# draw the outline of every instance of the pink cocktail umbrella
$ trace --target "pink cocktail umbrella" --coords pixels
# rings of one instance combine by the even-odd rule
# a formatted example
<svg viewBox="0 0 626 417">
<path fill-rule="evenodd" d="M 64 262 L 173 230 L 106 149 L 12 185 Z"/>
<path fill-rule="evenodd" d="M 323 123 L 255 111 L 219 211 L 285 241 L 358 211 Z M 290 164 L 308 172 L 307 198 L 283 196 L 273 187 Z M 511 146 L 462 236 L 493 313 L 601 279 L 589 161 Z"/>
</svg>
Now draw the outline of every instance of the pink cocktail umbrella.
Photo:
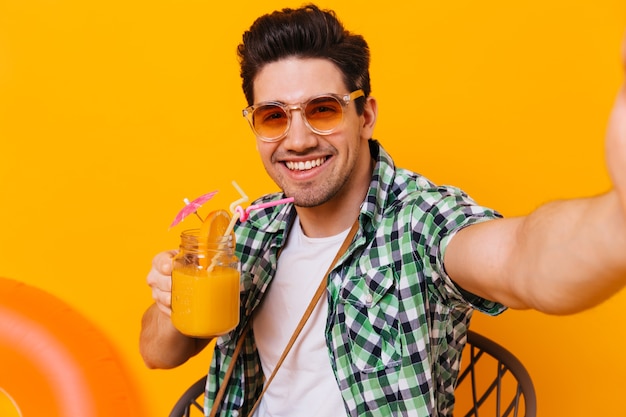
<svg viewBox="0 0 626 417">
<path fill-rule="evenodd" d="M 231 233 L 237 221 L 246 222 L 251 211 L 270 207 L 282 204 L 290 203 L 294 201 L 293 197 L 278 200 L 260 204 L 251 205 L 244 210 L 240 204 L 248 201 L 248 197 L 234 180 L 232 184 L 237 189 L 241 196 L 241 198 L 233 202 L 229 207 L 233 215 L 226 231 L 225 236 Z M 177 215 L 169 227 L 171 228 L 175 226 L 186 218 L 189 214 L 195 214 L 199 217 L 201 221 L 205 221 L 198 215 L 197 211 L 201 206 L 212 198 L 218 191 L 214 191 L 209 193 L 204 194 L 197 198 L 191 201 L 184 199 L 186 205 Z"/>
<path fill-rule="evenodd" d="M 179 212 L 169 227 L 171 228 L 175 226 L 182 221 L 189 215 L 195 213 L 197 216 L 197 211 L 201 206 L 212 198 L 218 191 L 214 191 L 209 193 L 204 194 L 197 198 L 191 201 L 184 200 L 187 205 L 181 210 Z"/>
<path fill-rule="evenodd" d="M 234 180 L 233 185 L 241 195 L 240 199 L 233 201 L 229 208 L 233 214 L 228 226 L 224 234 L 225 238 L 231 234 L 237 221 L 244 222 L 248 219 L 251 211 L 293 202 L 295 198 L 291 197 L 265 203 L 251 205 L 245 209 L 240 205 L 248 200 L 247 196 Z M 185 219 L 189 214 L 195 214 L 199 217 L 201 221 L 205 221 L 198 215 L 197 211 L 201 206 L 212 198 L 218 191 L 214 191 L 209 193 L 204 194 L 197 198 L 191 201 L 184 198 L 185 206 L 177 215 L 171 224 L 170 229 Z M 217 254 L 207 269 L 211 271 L 215 265 Z"/>
</svg>

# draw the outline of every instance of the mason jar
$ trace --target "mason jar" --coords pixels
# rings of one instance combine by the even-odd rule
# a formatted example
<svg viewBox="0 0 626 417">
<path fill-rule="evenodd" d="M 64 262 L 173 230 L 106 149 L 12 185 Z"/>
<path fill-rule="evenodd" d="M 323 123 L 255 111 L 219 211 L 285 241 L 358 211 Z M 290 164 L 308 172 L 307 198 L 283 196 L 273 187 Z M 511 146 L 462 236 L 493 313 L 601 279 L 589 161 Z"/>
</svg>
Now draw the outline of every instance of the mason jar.
<svg viewBox="0 0 626 417">
<path fill-rule="evenodd" d="M 172 323 L 182 333 L 192 337 L 209 338 L 222 335 L 234 329 L 239 322 L 239 283 L 240 277 L 238 260 L 234 253 L 234 237 L 231 235 L 212 240 L 200 235 L 200 229 L 182 231 L 179 253 L 174 257 L 172 275 Z"/>
</svg>

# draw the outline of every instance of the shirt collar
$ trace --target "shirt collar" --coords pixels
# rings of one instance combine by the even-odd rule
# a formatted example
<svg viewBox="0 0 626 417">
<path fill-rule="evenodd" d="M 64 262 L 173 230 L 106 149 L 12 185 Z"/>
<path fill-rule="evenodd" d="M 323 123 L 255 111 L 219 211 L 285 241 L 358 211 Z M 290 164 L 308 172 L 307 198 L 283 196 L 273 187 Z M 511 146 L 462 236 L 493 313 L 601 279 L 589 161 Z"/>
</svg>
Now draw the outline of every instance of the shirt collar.
<svg viewBox="0 0 626 417">
<path fill-rule="evenodd" d="M 395 176 L 395 165 L 391 157 L 383 148 L 378 141 L 371 139 L 369 142 L 370 152 L 375 164 L 368 192 L 360 210 L 360 222 L 364 230 L 369 231 L 377 229 L 382 220 L 383 214 L 388 204 L 388 200 L 393 196 L 392 187 Z"/>
</svg>

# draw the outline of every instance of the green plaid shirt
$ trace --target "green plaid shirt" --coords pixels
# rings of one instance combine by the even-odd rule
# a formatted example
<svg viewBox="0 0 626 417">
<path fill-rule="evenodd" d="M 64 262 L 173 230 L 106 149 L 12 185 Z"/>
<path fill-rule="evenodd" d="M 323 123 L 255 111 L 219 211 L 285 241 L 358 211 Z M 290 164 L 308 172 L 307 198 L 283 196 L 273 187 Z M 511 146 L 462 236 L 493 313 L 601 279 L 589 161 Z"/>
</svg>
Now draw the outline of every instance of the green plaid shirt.
<svg viewBox="0 0 626 417">
<path fill-rule="evenodd" d="M 327 296 L 329 308 L 325 336 L 330 361 L 349 416 L 451 416 L 454 403 L 454 389 L 470 317 L 474 309 L 497 315 L 504 310 L 503 306 L 474 296 L 457 288 L 445 272 L 443 263 L 444 251 L 455 232 L 468 225 L 498 217 L 496 212 L 479 206 L 458 188 L 437 186 L 418 174 L 394 167 L 392 159 L 376 141 L 370 141 L 370 148 L 376 164 L 368 194 L 360 209 L 360 228 L 349 248 L 329 275 Z M 236 342 L 270 284 L 276 268 L 278 253 L 288 233 L 288 226 L 295 213 L 292 205 L 283 205 L 256 212 L 237 229 L 237 253 L 241 263 L 241 321 L 239 327 L 217 341 L 209 374 L 205 407 L 209 411 L 232 358 Z M 249 330 L 222 403 L 220 416 L 246 416 L 262 388 L 264 379 L 252 330 Z M 282 193 L 264 196 L 259 202 L 282 198 Z"/>
</svg>

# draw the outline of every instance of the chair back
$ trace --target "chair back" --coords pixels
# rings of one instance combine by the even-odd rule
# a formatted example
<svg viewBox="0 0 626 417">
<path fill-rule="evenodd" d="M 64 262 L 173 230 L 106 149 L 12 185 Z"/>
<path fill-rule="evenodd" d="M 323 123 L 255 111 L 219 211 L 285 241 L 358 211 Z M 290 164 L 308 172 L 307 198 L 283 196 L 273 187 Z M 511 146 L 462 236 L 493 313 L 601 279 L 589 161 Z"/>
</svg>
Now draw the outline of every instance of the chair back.
<svg viewBox="0 0 626 417">
<path fill-rule="evenodd" d="M 469 330 L 466 349 L 463 354 L 463 365 L 457 382 L 455 416 L 464 417 L 536 417 L 536 393 L 530 376 L 523 364 L 509 351 L 492 340 Z M 203 403 L 207 376 L 205 375 L 188 388 L 179 399 L 170 413 L 169 417 L 185 417 L 204 416 Z"/>
<path fill-rule="evenodd" d="M 204 416 L 204 398 L 207 376 L 204 375 L 187 389 L 175 404 L 168 417 L 185 417 Z"/>
<path fill-rule="evenodd" d="M 473 331 L 468 331 L 468 338 L 467 345 L 463 354 L 462 365 L 455 392 L 456 401 L 455 410 L 455 416 L 462 417 L 478 417 L 482 416 L 495 417 L 536 417 L 536 395 L 532 379 L 521 361 L 508 350 L 492 340 Z"/>
</svg>

